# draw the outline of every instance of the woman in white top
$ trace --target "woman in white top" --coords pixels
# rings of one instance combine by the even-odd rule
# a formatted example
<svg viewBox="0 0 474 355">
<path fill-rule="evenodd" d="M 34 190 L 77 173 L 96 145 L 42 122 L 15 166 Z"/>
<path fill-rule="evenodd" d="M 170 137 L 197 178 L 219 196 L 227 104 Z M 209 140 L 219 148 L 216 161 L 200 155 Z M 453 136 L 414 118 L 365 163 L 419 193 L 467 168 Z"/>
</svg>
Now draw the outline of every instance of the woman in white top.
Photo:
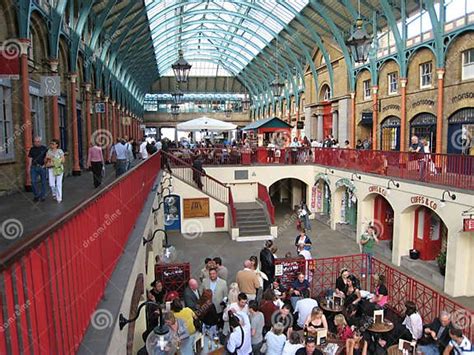
<svg viewBox="0 0 474 355">
<path fill-rule="evenodd" d="M 264 353 L 272 355 L 280 355 L 283 353 L 283 349 L 285 345 L 286 337 L 283 333 L 284 329 L 284 325 L 279 322 L 274 324 L 272 328 L 265 336 L 266 349 Z"/>
<path fill-rule="evenodd" d="M 299 333 L 297 332 L 292 332 L 289 338 L 285 343 L 283 350 L 282 355 L 294 355 L 300 348 L 304 347 L 304 346 L 301 341 L 301 337 Z"/>
<path fill-rule="evenodd" d="M 49 178 L 49 182 L 52 192 L 52 196 L 59 204 L 62 200 L 62 182 L 64 171 L 64 162 L 65 160 L 64 153 L 59 147 L 59 140 L 53 138 L 50 143 L 50 147 L 46 155 L 45 163 L 48 170 Z"/>
<path fill-rule="evenodd" d="M 417 340 L 421 338 L 423 334 L 423 324 L 422 319 L 420 315 L 417 310 L 415 303 L 411 301 L 407 301 L 405 304 L 406 309 L 405 314 L 405 318 L 402 324 L 406 329 L 410 333 L 413 340 Z"/>
</svg>

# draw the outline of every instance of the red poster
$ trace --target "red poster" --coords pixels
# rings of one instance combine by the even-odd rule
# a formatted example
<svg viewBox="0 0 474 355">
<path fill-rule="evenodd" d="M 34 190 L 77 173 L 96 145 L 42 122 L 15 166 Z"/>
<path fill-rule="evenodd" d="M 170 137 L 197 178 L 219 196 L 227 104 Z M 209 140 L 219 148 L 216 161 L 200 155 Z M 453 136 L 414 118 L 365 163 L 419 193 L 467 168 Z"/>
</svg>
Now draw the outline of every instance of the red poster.
<svg viewBox="0 0 474 355">
<path fill-rule="evenodd" d="M 464 220 L 463 227 L 463 231 L 468 232 L 473 232 L 474 230 L 474 218 L 465 218 Z"/>
</svg>

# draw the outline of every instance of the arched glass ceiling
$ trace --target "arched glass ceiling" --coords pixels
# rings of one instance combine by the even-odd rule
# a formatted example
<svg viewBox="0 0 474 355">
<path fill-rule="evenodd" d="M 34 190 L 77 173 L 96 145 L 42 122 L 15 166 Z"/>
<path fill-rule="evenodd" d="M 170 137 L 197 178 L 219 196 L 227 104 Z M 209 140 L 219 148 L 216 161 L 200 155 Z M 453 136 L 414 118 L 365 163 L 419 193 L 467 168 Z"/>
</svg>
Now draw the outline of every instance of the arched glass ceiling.
<svg viewBox="0 0 474 355">
<path fill-rule="evenodd" d="M 233 75 L 239 74 L 274 38 L 274 34 L 278 34 L 283 28 L 283 24 L 268 16 L 269 12 L 287 25 L 307 4 L 310 0 L 296 0 L 286 1 L 283 6 L 279 0 L 252 0 L 216 1 L 145 0 L 160 76 L 171 75 L 171 65 L 177 58 L 177 52 L 180 47 L 184 50 L 186 60 L 192 64 L 203 67 L 203 58 L 208 58 L 215 66 L 210 70 L 224 75 L 223 71 L 233 70 Z M 265 9 L 265 13 L 258 9 Z M 291 12 L 288 7 L 294 8 Z M 198 69 L 196 73 L 203 72 Z"/>
</svg>

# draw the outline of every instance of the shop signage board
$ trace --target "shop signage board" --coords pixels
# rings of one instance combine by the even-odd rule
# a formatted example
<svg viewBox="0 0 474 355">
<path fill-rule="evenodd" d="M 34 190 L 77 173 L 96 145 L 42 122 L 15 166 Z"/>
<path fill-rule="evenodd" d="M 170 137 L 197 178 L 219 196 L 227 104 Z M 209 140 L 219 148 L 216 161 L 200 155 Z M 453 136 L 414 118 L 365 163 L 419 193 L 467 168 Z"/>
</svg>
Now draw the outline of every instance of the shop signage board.
<svg viewBox="0 0 474 355">
<path fill-rule="evenodd" d="M 432 210 L 436 210 L 438 207 L 438 205 L 436 201 L 432 199 L 422 195 L 419 195 L 411 197 L 411 202 L 412 204 L 416 204 L 423 205 L 432 209 Z"/>
<path fill-rule="evenodd" d="M 155 279 L 161 281 L 165 290 L 168 292 L 172 291 L 176 291 L 182 296 L 185 289 L 190 278 L 190 263 L 182 263 L 180 264 L 155 264 Z"/>
<path fill-rule="evenodd" d="M 463 231 L 466 232 L 474 232 L 474 218 L 464 218 L 463 223 Z"/>
<path fill-rule="evenodd" d="M 209 217 L 210 214 L 209 209 L 209 198 L 196 198 L 192 199 L 183 199 L 184 218 L 196 218 Z"/>
</svg>

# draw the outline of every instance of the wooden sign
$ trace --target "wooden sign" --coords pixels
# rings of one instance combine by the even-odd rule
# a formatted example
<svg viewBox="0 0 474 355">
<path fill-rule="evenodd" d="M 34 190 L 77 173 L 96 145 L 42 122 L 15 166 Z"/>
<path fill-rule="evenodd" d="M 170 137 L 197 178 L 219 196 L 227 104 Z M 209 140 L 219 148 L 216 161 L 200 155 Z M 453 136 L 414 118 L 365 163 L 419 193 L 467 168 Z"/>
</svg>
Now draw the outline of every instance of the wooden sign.
<svg viewBox="0 0 474 355">
<path fill-rule="evenodd" d="M 463 231 L 466 232 L 474 232 L 474 218 L 465 218 L 463 221 Z"/>
<path fill-rule="evenodd" d="M 275 259 L 275 276 L 280 278 L 281 284 L 288 288 L 290 287 L 293 282 L 297 277 L 297 273 L 301 272 L 305 273 L 306 264 L 306 260 L 301 258 L 296 258 L 282 259 L 278 258 L 280 259 Z"/>
<path fill-rule="evenodd" d="M 192 218 L 209 217 L 210 214 L 209 209 L 209 198 L 197 198 L 193 199 L 183 199 L 184 218 Z"/>
</svg>

